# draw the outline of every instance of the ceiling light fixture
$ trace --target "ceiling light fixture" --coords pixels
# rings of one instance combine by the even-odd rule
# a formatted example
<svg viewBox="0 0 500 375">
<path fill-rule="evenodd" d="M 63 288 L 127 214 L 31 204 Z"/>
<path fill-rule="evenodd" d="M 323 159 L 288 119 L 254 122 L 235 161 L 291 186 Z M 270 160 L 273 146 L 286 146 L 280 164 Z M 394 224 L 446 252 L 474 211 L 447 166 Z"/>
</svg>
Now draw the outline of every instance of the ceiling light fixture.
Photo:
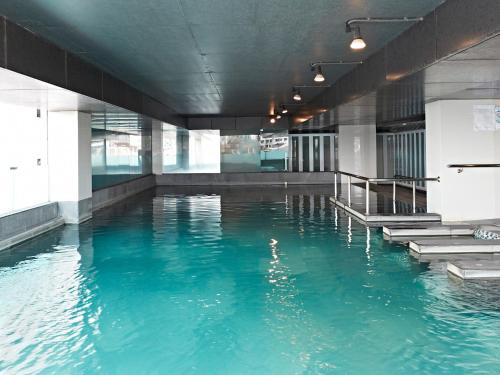
<svg viewBox="0 0 500 375">
<path fill-rule="evenodd" d="M 271 124 L 275 124 L 276 122 L 276 120 L 273 116 L 272 118 L 271 116 L 270 121 Z"/>
<path fill-rule="evenodd" d="M 350 45 L 351 49 L 356 50 L 361 50 L 366 47 L 366 43 L 362 37 L 359 24 L 362 23 L 392 23 L 415 22 L 419 22 L 423 21 L 423 17 L 392 17 L 388 18 L 382 17 L 368 17 L 364 18 L 354 18 L 346 21 L 346 32 L 348 33 L 353 32 L 353 37 L 352 41 Z"/>
<path fill-rule="evenodd" d="M 366 44 L 361 34 L 360 28 L 359 26 L 353 29 L 353 40 L 351 41 L 350 48 L 354 50 L 361 50 L 365 48 Z"/>
<path fill-rule="evenodd" d="M 300 92 L 300 90 L 296 88 L 293 88 L 293 100 L 297 101 L 301 101 L 302 99 Z"/>
<path fill-rule="evenodd" d="M 288 109 L 283 105 L 282 106 L 281 113 L 284 114 L 288 113 Z"/>
<path fill-rule="evenodd" d="M 322 68 L 321 65 L 318 65 L 312 68 L 315 73 L 316 73 L 314 77 L 314 81 L 317 82 L 324 82 L 325 80 L 325 78 L 322 72 Z"/>
<path fill-rule="evenodd" d="M 352 65 L 361 64 L 364 62 L 360 61 L 345 61 L 340 60 L 336 61 L 326 61 L 314 62 L 310 64 L 311 68 L 311 71 L 315 72 L 314 81 L 317 82 L 323 82 L 325 81 L 325 77 L 322 70 L 322 66 L 327 65 Z"/>
<path fill-rule="evenodd" d="M 277 114 L 276 117 L 277 120 L 281 119 L 282 116 L 279 114 Z"/>
</svg>

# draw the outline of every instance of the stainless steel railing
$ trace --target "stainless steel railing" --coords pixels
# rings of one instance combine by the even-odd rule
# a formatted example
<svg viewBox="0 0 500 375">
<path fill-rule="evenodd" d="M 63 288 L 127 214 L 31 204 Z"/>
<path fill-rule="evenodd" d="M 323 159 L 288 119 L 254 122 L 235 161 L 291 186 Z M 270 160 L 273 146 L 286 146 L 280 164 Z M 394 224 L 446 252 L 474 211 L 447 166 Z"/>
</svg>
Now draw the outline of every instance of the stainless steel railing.
<svg viewBox="0 0 500 375">
<path fill-rule="evenodd" d="M 499 168 L 500 164 L 490 163 L 482 163 L 484 164 L 476 163 L 468 163 L 466 164 L 450 164 L 446 166 L 449 168 L 457 168 L 457 173 L 462 173 L 464 170 L 464 168 Z"/>
<path fill-rule="evenodd" d="M 366 198 L 365 199 L 365 214 L 370 215 L 370 183 L 392 183 L 393 189 L 392 193 L 393 211 L 394 215 L 396 212 L 396 184 L 405 182 L 407 183 L 411 183 L 412 187 L 412 212 L 416 214 L 416 181 L 433 181 L 440 182 L 440 177 L 431 178 L 427 177 L 421 178 L 405 177 L 383 178 L 371 178 L 337 170 L 338 171 L 334 171 L 334 196 L 336 201 L 338 197 L 338 175 L 347 176 L 347 182 L 348 188 L 347 193 L 348 207 L 351 207 L 352 201 L 351 202 L 352 179 L 353 178 L 360 180 L 365 181 Z"/>
</svg>

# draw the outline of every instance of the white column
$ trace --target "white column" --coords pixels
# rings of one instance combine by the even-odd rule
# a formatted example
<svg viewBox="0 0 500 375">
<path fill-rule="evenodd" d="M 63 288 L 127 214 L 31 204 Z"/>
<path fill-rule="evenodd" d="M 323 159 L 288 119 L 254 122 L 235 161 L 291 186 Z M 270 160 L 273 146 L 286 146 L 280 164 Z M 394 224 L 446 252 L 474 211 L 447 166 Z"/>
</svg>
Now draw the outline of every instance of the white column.
<svg viewBox="0 0 500 375">
<path fill-rule="evenodd" d="M 48 150 L 49 172 L 49 195 L 50 201 L 57 201 L 62 215 L 67 223 L 79 223 L 92 217 L 92 180 L 91 157 L 91 114 L 75 111 L 65 111 L 63 112 L 49 112 L 48 119 Z"/>
<path fill-rule="evenodd" d="M 376 132 L 376 124 L 368 125 L 340 125 L 338 139 L 338 154 L 339 170 L 368 177 L 377 177 Z"/>
<path fill-rule="evenodd" d="M 479 169 L 469 168 L 458 174 L 456 168 L 448 168 L 447 164 L 478 163 L 500 163 L 500 130 L 479 130 L 474 125 L 474 105 L 500 105 L 500 100 L 448 100 L 426 104 L 426 165 L 428 177 L 441 177 L 441 182 L 428 182 L 427 187 L 427 212 L 440 213 L 443 221 L 455 221 L 500 218 L 500 168 L 485 168 Z"/>
<path fill-rule="evenodd" d="M 163 172 L 163 148 L 162 125 L 162 121 L 152 119 L 152 173 L 156 175 L 161 175 Z"/>
</svg>

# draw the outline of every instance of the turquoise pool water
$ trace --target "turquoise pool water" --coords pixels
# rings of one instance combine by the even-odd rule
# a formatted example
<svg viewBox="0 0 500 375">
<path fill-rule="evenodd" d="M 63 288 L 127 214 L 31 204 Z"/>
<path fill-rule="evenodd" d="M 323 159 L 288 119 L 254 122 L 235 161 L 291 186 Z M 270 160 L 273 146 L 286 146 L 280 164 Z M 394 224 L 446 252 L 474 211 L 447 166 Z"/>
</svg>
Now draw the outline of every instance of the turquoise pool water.
<svg viewBox="0 0 500 375">
<path fill-rule="evenodd" d="M 500 373 L 500 283 L 462 283 L 448 277 L 439 263 L 420 263 L 408 255 L 404 247 L 383 241 L 381 230 L 369 229 L 333 209 L 324 195 L 294 195 L 291 191 L 273 189 L 250 196 L 245 190 L 219 194 L 183 195 L 160 191 L 156 196 L 145 194 L 131 201 L 97 213 L 93 220 L 79 226 L 66 226 L 0 255 L 0 374 L 323 374 L 451 374 Z"/>
</svg>

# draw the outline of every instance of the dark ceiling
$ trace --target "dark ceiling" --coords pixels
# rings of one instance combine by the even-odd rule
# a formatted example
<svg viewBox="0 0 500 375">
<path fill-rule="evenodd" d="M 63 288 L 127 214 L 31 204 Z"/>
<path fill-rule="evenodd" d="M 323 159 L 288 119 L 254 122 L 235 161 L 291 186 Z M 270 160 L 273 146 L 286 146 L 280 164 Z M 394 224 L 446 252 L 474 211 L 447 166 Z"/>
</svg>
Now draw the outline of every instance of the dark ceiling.
<svg viewBox="0 0 500 375">
<path fill-rule="evenodd" d="M 1 0 L 0 13 L 128 82 L 168 105 L 181 114 L 188 115 L 214 114 L 221 115 L 258 115 L 268 113 L 273 105 L 289 102 L 292 85 L 311 84 L 312 78 L 308 63 L 320 60 L 362 60 L 407 28 L 408 24 L 365 25 L 362 31 L 368 46 L 364 52 L 353 53 L 349 48 L 349 35 L 344 32 L 344 21 L 354 17 L 424 16 L 444 0 L 168 0 Z M 323 69 L 330 83 L 349 70 L 350 66 L 330 66 Z M 312 88 L 303 90 L 305 102 L 319 94 L 321 89 Z"/>
</svg>

